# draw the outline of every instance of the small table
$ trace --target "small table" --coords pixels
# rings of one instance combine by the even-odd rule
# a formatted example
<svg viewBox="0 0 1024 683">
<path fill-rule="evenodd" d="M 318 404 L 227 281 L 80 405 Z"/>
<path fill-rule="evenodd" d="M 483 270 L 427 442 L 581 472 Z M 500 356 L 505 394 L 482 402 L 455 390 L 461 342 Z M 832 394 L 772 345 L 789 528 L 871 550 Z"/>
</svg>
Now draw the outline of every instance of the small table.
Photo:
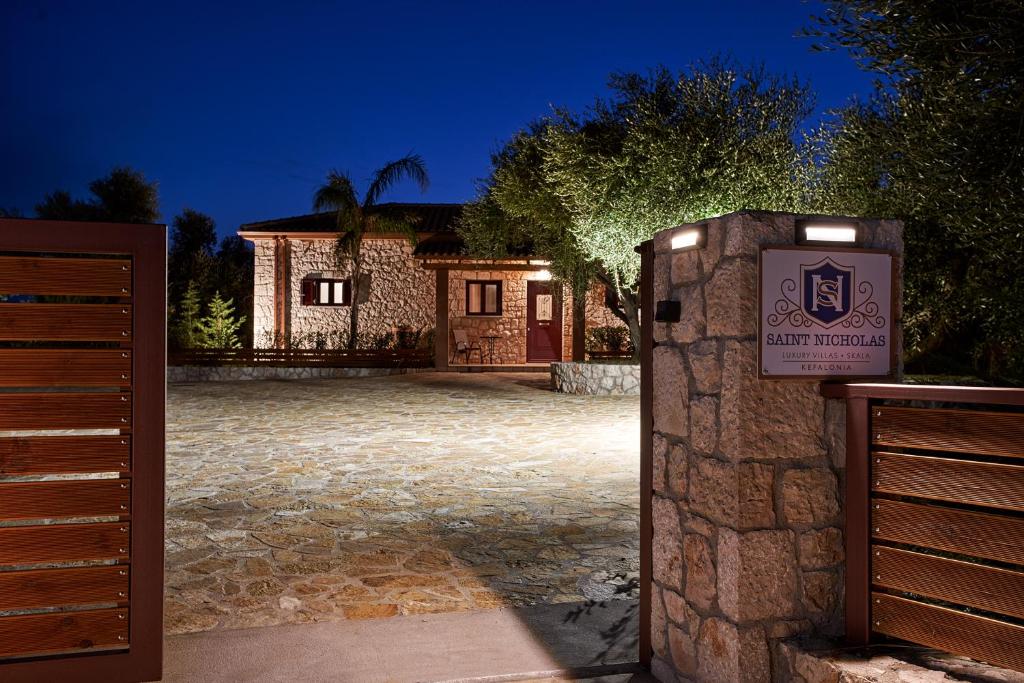
<svg viewBox="0 0 1024 683">
<path fill-rule="evenodd" d="M 494 349 L 496 340 L 500 338 L 500 335 L 488 334 L 490 335 L 481 335 L 480 338 L 487 341 L 487 349 L 488 363 L 493 364 Z"/>
</svg>

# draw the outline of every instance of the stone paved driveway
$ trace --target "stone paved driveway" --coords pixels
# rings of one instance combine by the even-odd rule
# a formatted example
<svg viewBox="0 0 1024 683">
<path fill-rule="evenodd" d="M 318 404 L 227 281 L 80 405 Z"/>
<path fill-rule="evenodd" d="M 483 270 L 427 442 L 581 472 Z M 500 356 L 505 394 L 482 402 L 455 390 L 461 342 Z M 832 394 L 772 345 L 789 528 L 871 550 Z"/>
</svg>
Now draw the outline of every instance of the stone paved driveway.
<svg viewBox="0 0 1024 683">
<path fill-rule="evenodd" d="M 170 633 L 279 624 L 614 598 L 635 598 L 638 563 L 639 467 L 639 401 L 634 397 L 585 397 L 548 392 L 544 374 L 425 374 L 366 379 L 173 384 L 168 390 L 167 515 L 167 629 Z"/>
</svg>

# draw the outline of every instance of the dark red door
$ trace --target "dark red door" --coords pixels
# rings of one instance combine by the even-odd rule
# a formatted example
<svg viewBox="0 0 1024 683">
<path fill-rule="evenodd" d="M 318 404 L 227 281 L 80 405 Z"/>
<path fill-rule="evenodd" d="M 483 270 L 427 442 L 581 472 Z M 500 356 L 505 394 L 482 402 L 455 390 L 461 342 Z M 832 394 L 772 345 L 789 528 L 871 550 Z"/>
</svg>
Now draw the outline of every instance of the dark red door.
<svg viewBox="0 0 1024 683">
<path fill-rule="evenodd" d="M 527 362 L 548 362 L 561 360 L 562 324 L 562 314 L 560 302 L 556 301 L 551 284 L 547 282 L 535 281 L 527 281 Z"/>
</svg>

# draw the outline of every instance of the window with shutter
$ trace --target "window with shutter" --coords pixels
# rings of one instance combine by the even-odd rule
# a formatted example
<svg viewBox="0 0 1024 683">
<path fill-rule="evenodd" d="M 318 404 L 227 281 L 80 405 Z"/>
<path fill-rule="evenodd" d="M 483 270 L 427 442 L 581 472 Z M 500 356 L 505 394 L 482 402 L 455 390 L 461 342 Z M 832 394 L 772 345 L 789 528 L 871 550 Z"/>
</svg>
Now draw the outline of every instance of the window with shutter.
<svg viewBox="0 0 1024 683">
<path fill-rule="evenodd" d="M 351 287 L 349 279 L 330 279 L 318 278 L 303 280 L 302 285 L 302 304 L 313 306 L 351 306 Z"/>
</svg>

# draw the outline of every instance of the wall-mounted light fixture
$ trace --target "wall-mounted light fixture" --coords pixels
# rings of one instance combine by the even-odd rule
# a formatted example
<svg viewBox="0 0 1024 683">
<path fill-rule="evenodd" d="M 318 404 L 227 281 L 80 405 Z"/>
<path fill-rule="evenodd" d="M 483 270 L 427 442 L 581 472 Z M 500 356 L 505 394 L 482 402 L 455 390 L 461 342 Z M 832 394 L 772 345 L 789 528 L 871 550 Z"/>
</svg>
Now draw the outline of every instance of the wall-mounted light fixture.
<svg viewBox="0 0 1024 683">
<path fill-rule="evenodd" d="M 541 281 L 547 281 L 552 279 L 552 275 L 550 271 L 546 269 L 541 270 L 536 272 L 535 279 Z"/>
<path fill-rule="evenodd" d="M 795 242 L 800 245 L 835 245 L 856 246 L 860 241 L 859 225 L 845 221 L 827 219 L 804 219 L 796 221 L 796 229 Z"/>
<path fill-rule="evenodd" d="M 672 250 L 681 250 L 698 249 L 706 246 L 708 229 L 706 224 L 702 224 L 678 229 L 671 237 L 670 244 Z"/>
<path fill-rule="evenodd" d="M 679 322 L 681 318 L 681 305 L 680 301 L 662 300 L 656 303 L 655 322 L 675 323 Z"/>
</svg>

